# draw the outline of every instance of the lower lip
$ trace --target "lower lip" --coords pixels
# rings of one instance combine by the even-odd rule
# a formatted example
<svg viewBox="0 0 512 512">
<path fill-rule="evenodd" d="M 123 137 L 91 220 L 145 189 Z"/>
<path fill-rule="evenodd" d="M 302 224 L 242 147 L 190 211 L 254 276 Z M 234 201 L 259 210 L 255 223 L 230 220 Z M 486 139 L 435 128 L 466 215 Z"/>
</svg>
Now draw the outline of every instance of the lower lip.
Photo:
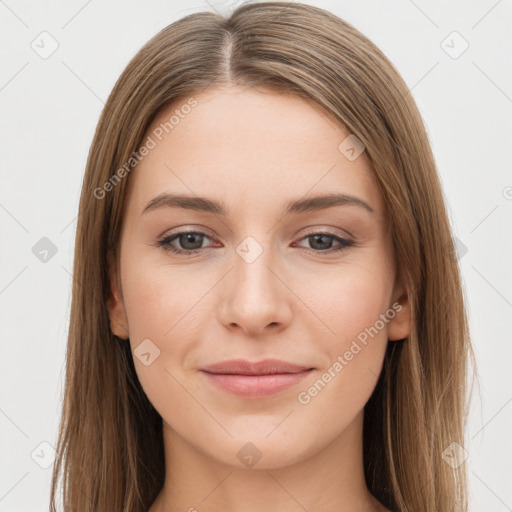
<svg viewBox="0 0 512 512">
<path fill-rule="evenodd" d="M 215 374 L 206 372 L 202 372 L 215 386 L 222 390 L 235 395 L 250 398 L 259 398 L 272 395 L 284 390 L 298 383 L 310 374 L 314 370 L 310 369 L 302 372 L 295 373 L 264 375 L 251 375 Z"/>
</svg>

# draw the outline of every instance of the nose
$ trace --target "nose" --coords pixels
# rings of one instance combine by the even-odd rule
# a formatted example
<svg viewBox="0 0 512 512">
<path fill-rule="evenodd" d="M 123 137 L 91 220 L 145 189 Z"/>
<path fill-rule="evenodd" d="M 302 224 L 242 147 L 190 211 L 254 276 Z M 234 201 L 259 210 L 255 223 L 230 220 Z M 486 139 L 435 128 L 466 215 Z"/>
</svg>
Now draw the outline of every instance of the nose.
<svg viewBox="0 0 512 512">
<path fill-rule="evenodd" d="M 270 251 L 264 250 L 262 254 L 254 261 L 247 260 L 235 253 L 233 257 L 233 268 L 223 280 L 219 312 L 220 320 L 225 327 L 231 330 L 238 329 L 250 336 L 255 336 L 279 332 L 289 325 L 292 315 L 292 304 L 293 294 L 286 285 L 287 280 L 282 266 L 272 259 Z"/>
</svg>

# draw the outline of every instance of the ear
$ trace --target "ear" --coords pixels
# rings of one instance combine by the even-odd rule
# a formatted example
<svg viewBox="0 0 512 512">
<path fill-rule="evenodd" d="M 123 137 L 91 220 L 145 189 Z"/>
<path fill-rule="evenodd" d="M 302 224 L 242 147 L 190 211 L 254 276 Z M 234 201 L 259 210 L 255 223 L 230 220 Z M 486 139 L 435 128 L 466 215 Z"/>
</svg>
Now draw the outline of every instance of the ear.
<svg viewBox="0 0 512 512">
<path fill-rule="evenodd" d="M 107 307 L 110 319 L 110 324 L 112 332 L 118 337 L 122 339 L 129 339 L 128 325 L 121 289 L 119 276 L 115 256 L 110 250 L 107 256 L 109 271 L 110 293 L 107 302 Z"/>
<path fill-rule="evenodd" d="M 411 307 L 406 287 L 401 283 L 395 286 L 390 307 L 395 313 L 395 316 L 388 322 L 388 340 L 393 341 L 401 340 L 406 338 L 410 335 L 411 329 Z"/>
</svg>

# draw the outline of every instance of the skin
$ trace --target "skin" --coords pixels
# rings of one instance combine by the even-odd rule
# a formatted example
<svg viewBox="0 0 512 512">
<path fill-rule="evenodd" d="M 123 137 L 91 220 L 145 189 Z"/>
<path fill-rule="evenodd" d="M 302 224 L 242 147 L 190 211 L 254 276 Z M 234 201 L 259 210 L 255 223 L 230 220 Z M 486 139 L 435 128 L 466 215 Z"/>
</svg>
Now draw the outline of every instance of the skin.
<svg viewBox="0 0 512 512">
<path fill-rule="evenodd" d="M 362 456 L 363 408 L 377 383 L 387 343 L 404 338 L 410 333 L 410 312 L 406 291 L 394 273 L 394 257 L 386 212 L 365 152 L 351 162 L 337 148 L 349 134 L 320 108 L 294 95 L 229 86 L 194 95 L 198 103 L 131 172 L 120 244 L 119 263 L 109 257 L 112 296 L 108 305 L 113 332 L 136 348 L 147 338 L 161 353 L 147 366 L 134 356 L 136 370 L 143 389 L 163 420 L 166 467 L 166 482 L 149 512 L 194 511 L 257 512 L 272 504 L 276 511 L 354 512 L 387 510 L 371 495 L 365 483 Z M 315 368 L 302 382 L 266 398 L 250 399 L 234 396 L 214 387 L 199 369 L 206 365 L 237 358 L 253 361 L 275 358 Z M 397 301 L 402 307 L 307 405 L 298 402 L 298 394 L 313 385 L 351 345 L 360 333 L 374 324 Z M 224 202 L 228 216 L 165 206 L 142 214 L 146 203 L 162 192 L 203 196 Z M 346 193 L 367 202 L 374 212 L 352 204 L 282 216 L 287 201 L 329 193 Z M 170 244 L 179 249 L 200 248 L 192 255 L 178 255 L 157 246 L 159 240 L 187 229 L 207 235 L 191 241 L 178 237 Z M 264 251 L 250 264 L 235 249 L 250 234 Z M 250 468 L 236 454 L 250 441 L 262 457 Z M 186 99 L 161 111 L 146 134 L 168 119 Z M 336 236 L 353 241 L 354 245 L 326 255 L 328 249 L 340 246 Z M 312 234 L 328 232 L 330 236 L 316 244 Z"/>
</svg>

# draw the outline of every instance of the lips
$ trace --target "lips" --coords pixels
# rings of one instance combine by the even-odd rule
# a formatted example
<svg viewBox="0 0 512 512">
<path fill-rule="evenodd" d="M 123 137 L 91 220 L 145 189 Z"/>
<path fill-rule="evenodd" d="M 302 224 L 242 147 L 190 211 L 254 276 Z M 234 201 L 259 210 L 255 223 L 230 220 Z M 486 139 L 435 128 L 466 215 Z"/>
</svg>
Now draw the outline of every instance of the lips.
<svg viewBox="0 0 512 512">
<path fill-rule="evenodd" d="M 280 360 L 268 359 L 263 361 L 253 363 L 243 360 L 235 360 L 227 361 L 201 368 L 203 375 L 216 387 L 227 393 L 247 398 L 260 398 L 272 395 L 288 388 L 298 383 L 311 373 L 315 369 L 307 366 L 301 366 Z"/>
<path fill-rule="evenodd" d="M 245 375 L 257 375 L 286 374 L 299 373 L 312 368 L 310 367 L 297 365 L 284 361 L 273 359 L 269 359 L 253 363 L 243 360 L 232 360 L 218 363 L 200 369 L 209 373 L 218 374 Z"/>
</svg>

